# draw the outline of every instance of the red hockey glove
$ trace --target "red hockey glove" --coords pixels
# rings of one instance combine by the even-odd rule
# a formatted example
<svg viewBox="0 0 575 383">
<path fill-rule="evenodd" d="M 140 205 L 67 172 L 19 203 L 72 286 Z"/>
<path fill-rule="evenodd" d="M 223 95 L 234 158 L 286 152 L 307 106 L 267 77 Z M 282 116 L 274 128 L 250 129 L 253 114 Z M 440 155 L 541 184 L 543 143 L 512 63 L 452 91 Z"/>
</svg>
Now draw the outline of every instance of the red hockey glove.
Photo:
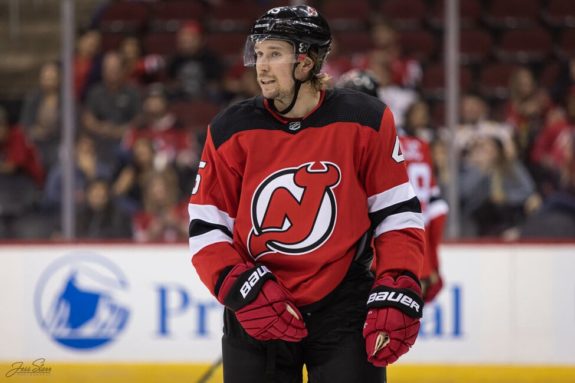
<svg viewBox="0 0 575 383">
<path fill-rule="evenodd" d="M 366 341 L 366 349 L 369 362 L 379 367 L 384 367 L 394 362 L 402 355 L 407 352 L 416 340 L 420 326 L 420 319 L 422 315 L 423 305 L 420 287 L 415 276 L 407 273 L 395 278 L 389 275 L 385 275 L 376 282 L 368 298 L 367 304 L 368 312 L 363 331 L 363 335 Z"/>
<path fill-rule="evenodd" d="M 437 295 L 443 287 L 443 281 L 441 277 L 437 272 L 433 272 L 428 278 L 423 278 L 421 282 L 422 286 L 422 293 L 425 304 L 426 303 L 433 301 Z"/>
<path fill-rule="evenodd" d="M 273 275 L 268 268 L 262 265 L 257 266 L 244 264 L 238 264 L 231 269 L 224 279 L 217 293 L 218 300 L 226 306 L 235 312 L 237 319 L 248 334 L 254 338 L 262 341 L 276 339 L 292 342 L 297 342 L 307 336 L 307 330 L 301 314 L 294 304 L 288 291 L 276 281 Z"/>
</svg>

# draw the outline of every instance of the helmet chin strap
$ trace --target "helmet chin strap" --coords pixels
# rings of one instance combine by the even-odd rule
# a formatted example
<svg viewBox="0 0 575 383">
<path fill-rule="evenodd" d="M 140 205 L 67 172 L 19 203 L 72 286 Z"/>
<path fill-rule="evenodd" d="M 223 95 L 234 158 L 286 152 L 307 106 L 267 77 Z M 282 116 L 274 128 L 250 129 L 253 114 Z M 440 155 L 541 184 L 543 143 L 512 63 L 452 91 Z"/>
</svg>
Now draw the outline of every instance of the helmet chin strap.
<svg viewBox="0 0 575 383">
<path fill-rule="evenodd" d="M 300 88 L 304 81 L 298 80 L 295 76 L 295 74 L 296 68 L 299 63 L 295 63 L 293 66 L 292 73 L 292 77 L 295 83 L 294 90 L 294 94 L 292 100 L 288 106 L 283 110 L 279 111 L 275 106 L 273 99 L 267 101 L 272 101 L 269 103 L 272 109 L 282 115 L 284 115 L 291 111 L 295 104 L 296 103 Z"/>
</svg>

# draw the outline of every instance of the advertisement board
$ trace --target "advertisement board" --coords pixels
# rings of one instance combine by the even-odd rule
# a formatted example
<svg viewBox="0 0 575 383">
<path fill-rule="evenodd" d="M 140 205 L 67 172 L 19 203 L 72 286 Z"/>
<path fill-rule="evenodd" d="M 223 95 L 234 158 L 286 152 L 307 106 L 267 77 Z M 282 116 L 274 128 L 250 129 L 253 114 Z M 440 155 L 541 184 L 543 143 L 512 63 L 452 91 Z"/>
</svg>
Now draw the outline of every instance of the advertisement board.
<svg viewBox="0 0 575 383">
<path fill-rule="evenodd" d="M 208 366 L 220 358 L 220 340 L 222 329 L 222 308 L 201 283 L 192 265 L 186 245 L 142 245 L 126 244 L 36 245 L 0 245 L 0 340 L 0 364 L 9 365 L 17 361 L 35 361 L 41 359 L 55 363 L 130 363 L 137 364 L 164 363 Z M 572 375 L 575 368 L 575 277 L 575 245 L 507 245 L 457 244 L 442 247 L 441 256 L 445 287 L 434 303 L 426 306 L 419 338 L 413 349 L 398 362 L 398 366 L 474 365 L 567 367 Z"/>
</svg>

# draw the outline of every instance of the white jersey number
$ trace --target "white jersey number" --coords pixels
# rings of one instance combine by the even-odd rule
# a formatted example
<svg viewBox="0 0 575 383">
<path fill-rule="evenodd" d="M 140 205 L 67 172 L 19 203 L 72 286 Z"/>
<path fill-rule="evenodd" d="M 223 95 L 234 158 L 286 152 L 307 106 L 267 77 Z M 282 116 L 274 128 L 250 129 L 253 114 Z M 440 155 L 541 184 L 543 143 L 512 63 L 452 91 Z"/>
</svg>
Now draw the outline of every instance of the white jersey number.
<svg viewBox="0 0 575 383">
<path fill-rule="evenodd" d="M 397 163 L 400 163 L 404 161 L 404 156 L 401 149 L 400 145 L 400 141 L 398 136 L 396 136 L 396 139 L 393 150 L 392 157 Z"/>
<path fill-rule="evenodd" d="M 195 183 L 193 189 L 191 193 L 193 195 L 197 193 L 198 192 L 201 180 L 200 170 L 206 167 L 207 163 L 204 161 L 200 161 L 198 167 L 198 172 L 195 179 Z"/>
</svg>

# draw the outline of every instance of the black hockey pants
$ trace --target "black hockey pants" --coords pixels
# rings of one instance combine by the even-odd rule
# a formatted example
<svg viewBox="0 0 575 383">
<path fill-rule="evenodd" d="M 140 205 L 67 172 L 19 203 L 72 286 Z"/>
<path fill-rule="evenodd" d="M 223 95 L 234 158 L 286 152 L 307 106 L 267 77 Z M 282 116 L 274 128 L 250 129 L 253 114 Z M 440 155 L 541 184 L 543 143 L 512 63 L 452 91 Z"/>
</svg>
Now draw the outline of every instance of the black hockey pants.
<svg viewBox="0 0 575 383">
<path fill-rule="evenodd" d="M 357 268 L 352 267 L 345 279 L 334 291 L 321 301 L 315 304 L 300 308 L 308 330 L 308 336 L 299 343 L 276 341 L 260 342 L 247 335 L 231 311 L 226 309 L 224 315 L 224 335 L 222 339 L 224 379 L 224 383 L 302 383 L 302 366 L 306 365 L 309 383 L 386 383 L 386 368 L 376 368 L 367 361 L 365 346 L 362 330 L 366 315 L 365 305 L 373 280 L 370 274 Z"/>
</svg>

